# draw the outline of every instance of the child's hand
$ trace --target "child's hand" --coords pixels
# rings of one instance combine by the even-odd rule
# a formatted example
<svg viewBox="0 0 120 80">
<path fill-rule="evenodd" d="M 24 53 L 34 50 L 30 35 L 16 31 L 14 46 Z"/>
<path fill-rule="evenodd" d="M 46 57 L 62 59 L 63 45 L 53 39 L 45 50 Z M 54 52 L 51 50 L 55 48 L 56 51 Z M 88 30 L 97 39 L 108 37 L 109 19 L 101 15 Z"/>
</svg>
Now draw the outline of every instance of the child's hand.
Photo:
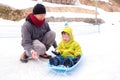
<svg viewBox="0 0 120 80">
<path fill-rule="evenodd" d="M 61 55 L 60 54 L 59 52 L 55 51 L 50 51 L 57 56 Z"/>
</svg>

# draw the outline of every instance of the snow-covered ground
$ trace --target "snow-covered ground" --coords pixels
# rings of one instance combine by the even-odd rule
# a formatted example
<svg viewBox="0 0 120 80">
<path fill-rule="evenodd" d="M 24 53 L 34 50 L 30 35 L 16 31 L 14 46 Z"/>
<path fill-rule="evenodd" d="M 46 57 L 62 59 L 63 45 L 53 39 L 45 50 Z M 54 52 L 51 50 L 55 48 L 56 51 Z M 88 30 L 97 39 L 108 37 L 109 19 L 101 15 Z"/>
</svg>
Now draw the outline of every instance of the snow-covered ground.
<svg viewBox="0 0 120 80">
<path fill-rule="evenodd" d="M 72 27 L 75 40 L 79 42 L 82 48 L 83 54 L 83 58 L 81 62 L 78 66 L 77 68 L 70 72 L 62 73 L 54 71 L 49 69 L 47 64 L 47 60 L 43 59 L 41 59 L 38 61 L 29 61 L 29 62 L 25 64 L 20 62 L 19 59 L 20 56 L 23 51 L 23 49 L 21 46 L 21 26 L 24 22 L 24 19 L 18 22 L 11 21 L 2 19 L 0 19 L 0 80 L 120 80 L 120 40 L 119 36 L 120 32 L 120 12 L 111 13 L 102 11 L 101 9 L 98 9 L 100 16 L 105 22 L 105 23 L 100 25 L 100 33 L 98 33 L 98 26 L 94 26 L 94 25 L 82 22 L 71 22 L 68 24 Z M 57 35 L 56 38 L 56 42 L 57 40 L 58 44 L 61 39 L 60 33 L 63 27 L 64 27 L 64 23 L 62 22 L 58 22 L 52 23 L 54 22 L 49 22 L 51 29 L 55 31 Z M 35 3 L 30 1 L 31 4 L 26 6 L 26 5 L 23 7 L 28 7 Z M 50 53 L 50 51 L 54 49 L 51 46 L 51 49 L 46 53 Z M 16 8 L 20 5 L 14 5 L 15 9 Z M 12 2 L 10 2 L 9 5 L 12 5 Z M 54 16 L 55 13 L 50 14 Z M 19 3 L 22 0 L 18 0 Z M 28 1 L 29 0 L 25 0 L 24 2 Z M 5 2 L 6 0 L 2 1 Z M 0 3 L 2 3 L 1 0 Z"/>
</svg>

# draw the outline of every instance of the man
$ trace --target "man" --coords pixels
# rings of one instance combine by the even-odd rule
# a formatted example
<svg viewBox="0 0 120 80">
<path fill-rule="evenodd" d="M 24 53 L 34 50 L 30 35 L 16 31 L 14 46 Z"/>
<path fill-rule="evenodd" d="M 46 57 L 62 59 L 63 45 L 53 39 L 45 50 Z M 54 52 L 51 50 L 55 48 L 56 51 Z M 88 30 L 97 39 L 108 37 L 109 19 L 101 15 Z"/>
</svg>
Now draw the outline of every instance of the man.
<svg viewBox="0 0 120 80">
<path fill-rule="evenodd" d="M 25 62 L 25 63 L 29 61 L 27 60 L 31 57 L 36 60 L 40 57 L 46 58 L 50 58 L 51 56 L 46 54 L 45 52 L 49 49 L 52 44 L 55 49 L 57 46 L 56 42 L 55 41 L 55 32 L 51 31 L 51 30 L 48 23 L 45 20 L 46 10 L 44 5 L 40 4 L 36 4 L 33 9 L 33 12 L 27 16 L 26 20 L 22 27 L 21 31 L 22 35 L 22 45 L 25 51 L 24 52 L 21 56 L 20 59 L 21 62 Z"/>
</svg>

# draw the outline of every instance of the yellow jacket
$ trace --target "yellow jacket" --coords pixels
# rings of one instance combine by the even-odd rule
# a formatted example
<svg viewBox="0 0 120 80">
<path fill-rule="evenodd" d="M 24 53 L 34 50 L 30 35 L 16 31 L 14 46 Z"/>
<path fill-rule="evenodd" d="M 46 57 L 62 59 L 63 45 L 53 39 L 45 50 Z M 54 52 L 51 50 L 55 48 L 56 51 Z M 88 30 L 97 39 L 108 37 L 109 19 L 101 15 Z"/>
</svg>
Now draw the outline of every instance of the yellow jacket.
<svg viewBox="0 0 120 80">
<path fill-rule="evenodd" d="M 69 27 L 65 27 L 62 31 L 63 33 L 63 31 L 69 34 L 70 36 L 70 40 L 68 42 L 64 42 L 63 40 L 59 43 L 57 49 L 60 53 L 60 55 L 64 57 L 65 58 L 69 57 L 67 56 L 72 56 L 70 57 L 74 58 L 78 55 L 81 55 L 82 53 L 81 47 L 80 46 L 78 42 L 77 44 L 76 40 L 75 42 L 72 34 L 72 29 Z"/>
</svg>

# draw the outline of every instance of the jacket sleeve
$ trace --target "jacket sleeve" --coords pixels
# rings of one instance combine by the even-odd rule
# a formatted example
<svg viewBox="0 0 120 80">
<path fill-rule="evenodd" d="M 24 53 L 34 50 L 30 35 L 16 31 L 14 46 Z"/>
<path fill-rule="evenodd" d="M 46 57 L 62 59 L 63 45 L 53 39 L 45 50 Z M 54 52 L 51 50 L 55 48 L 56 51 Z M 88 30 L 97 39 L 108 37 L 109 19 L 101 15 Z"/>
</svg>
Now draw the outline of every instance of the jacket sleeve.
<svg viewBox="0 0 120 80">
<path fill-rule="evenodd" d="M 45 26 L 47 30 L 47 32 L 51 30 L 48 23 L 46 22 L 45 21 Z"/>
<path fill-rule="evenodd" d="M 82 53 L 81 47 L 76 41 L 75 46 L 75 56 L 81 55 Z"/>
<path fill-rule="evenodd" d="M 63 53 L 64 49 L 62 47 L 62 42 L 60 42 L 57 47 L 58 52 L 61 54 Z"/>
<path fill-rule="evenodd" d="M 28 27 L 28 25 L 23 25 L 21 30 L 22 40 L 21 45 L 23 46 L 24 50 L 26 50 L 30 52 L 33 48 L 32 47 L 32 43 L 30 31 Z"/>
</svg>

